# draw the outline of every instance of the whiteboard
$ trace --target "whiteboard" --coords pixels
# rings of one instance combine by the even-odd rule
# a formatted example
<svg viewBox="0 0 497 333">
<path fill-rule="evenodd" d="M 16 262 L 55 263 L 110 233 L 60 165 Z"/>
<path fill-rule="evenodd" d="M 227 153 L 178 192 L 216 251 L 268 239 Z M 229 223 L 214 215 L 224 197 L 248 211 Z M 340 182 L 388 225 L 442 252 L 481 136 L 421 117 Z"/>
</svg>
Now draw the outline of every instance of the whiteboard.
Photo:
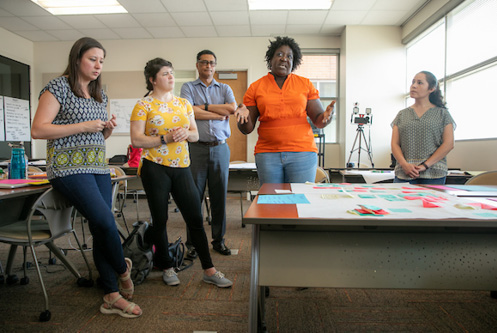
<svg viewBox="0 0 497 333">
<path fill-rule="evenodd" d="M 6 141 L 31 141 L 30 130 L 30 118 L 29 101 L 10 97 L 4 96 L 5 132 Z"/>
<path fill-rule="evenodd" d="M 115 114 L 117 119 L 117 127 L 113 130 L 113 134 L 130 134 L 130 119 L 132 111 L 135 105 L 140 98 L 133 99 L 110 99 L 110 114 Z"/>
</svg>

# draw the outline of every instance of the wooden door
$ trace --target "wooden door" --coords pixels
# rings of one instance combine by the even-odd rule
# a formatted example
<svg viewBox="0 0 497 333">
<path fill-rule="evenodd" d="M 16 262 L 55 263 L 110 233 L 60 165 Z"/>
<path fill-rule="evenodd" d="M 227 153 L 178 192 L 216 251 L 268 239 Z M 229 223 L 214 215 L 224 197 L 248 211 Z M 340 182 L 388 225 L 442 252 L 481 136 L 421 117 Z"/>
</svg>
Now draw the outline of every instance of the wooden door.
<svg viewBox="0 0 497 333">
<path fill-rule="evenodd" d="M 247 161 L 247 137 L 238 130 L 236 119 L 234 116 L 230 116 L 231 137 L 227 140 L 231 153 L 230 161 Z M 236 74 L 237 79 L 219 79 L 219 73 L 215 72 L 214 78 L 219 82 L 227 84 L 232 88 L 237 104 L 243 103 L 243 97 L 247 89 L 247 71 L 230 71 L 229 74 Z M 223 74 L 228 72 L 221 71 L 222 75 Z"/>
</svg>

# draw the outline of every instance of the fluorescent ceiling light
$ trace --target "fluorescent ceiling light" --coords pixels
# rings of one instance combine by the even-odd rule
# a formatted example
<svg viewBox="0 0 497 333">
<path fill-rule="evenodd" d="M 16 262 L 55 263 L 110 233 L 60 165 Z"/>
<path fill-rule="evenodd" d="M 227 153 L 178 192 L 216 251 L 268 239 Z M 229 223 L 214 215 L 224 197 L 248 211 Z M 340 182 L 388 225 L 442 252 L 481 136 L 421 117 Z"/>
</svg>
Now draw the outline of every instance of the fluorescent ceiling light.
<svg viewBox="0 0 497 333">
<path fill-rule="evenodd" d="M 121 13 L 127 13 L 126 9 L 119 4 L 116 0 L 30 0 L 45 9 L 54 15 L 66 15 L 89 14 L 98 14 Z"/>
<path fill-rule="evenodd" d="M 329 9 L 331 6 L 332 0 L 248 0 L 249 10 L 304 10 Z"/>
</svg>

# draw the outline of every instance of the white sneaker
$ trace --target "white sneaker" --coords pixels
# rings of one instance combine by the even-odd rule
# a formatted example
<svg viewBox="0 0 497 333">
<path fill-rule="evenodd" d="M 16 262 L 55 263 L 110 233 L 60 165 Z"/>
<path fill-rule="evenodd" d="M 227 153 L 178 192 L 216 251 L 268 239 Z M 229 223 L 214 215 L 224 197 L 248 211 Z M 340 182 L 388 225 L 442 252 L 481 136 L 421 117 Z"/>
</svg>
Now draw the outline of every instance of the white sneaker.
<svg viewBox="0 0 497 333">
<path fill-rule="evenodd" d="M 168 285 L 172 286 L 179 285 L 180 283 L 180 281 L 178 277 L 177 278 L 177 274 L 174 269 L 175 268 L 170 268 L 164 271 L 163 272 L 163 281 Z"/>
<path fill-rule="evenodd" d="M 213 275 L 211 276 L 207 276 L 204 272 L 203 279 L 204 282 L 216 285 L 217 287 L 224 288 L 231 287 L 233 284 L 233 282 L 223 276 L 225 275 L 219 271 L 215 271 L 217 272 Z"/>
</svg>

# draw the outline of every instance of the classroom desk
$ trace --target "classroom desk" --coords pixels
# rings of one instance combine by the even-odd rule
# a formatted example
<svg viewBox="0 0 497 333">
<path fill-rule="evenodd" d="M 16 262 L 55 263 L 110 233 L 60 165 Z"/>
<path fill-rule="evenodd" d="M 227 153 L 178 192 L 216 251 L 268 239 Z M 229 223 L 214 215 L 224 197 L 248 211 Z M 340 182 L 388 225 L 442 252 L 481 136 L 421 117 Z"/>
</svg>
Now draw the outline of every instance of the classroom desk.
<svg viewBox="0 0 497 333">
<path fill-rule="evenodd" d="M 381 182 L 393 182 L 395 175 L 393 170 L 381 169 L 370 170 L 352 169 L 345 169 L 343 170 L 339 170 L 343 182 L 352 183 L 367 183 L 369 184 Z M 446 178 L 446 184 L 465 184 L 472 176 L 470 173 L 461 171 L 453 170 L 454 171 L 449 170 L 449 172 Z"/>
<path fill-rule="evenodd" d="M 290 189 L 290 184 L 264 184 L 243 218 L 244 223 L 253 225 L 249 323 L 249 332 L 258 332 L 264 325 L 264 286 L 300 287 L 444 289 L 487 290 L 497 290 L 497 218 L 489 220 L 477 219 L 365 219 L 352 216 L 346 219 L 328 218 L 299 218 L 295 204 L 257 204 L 261 194 L 276 194 L 275 189 Z"/>
</svg>

